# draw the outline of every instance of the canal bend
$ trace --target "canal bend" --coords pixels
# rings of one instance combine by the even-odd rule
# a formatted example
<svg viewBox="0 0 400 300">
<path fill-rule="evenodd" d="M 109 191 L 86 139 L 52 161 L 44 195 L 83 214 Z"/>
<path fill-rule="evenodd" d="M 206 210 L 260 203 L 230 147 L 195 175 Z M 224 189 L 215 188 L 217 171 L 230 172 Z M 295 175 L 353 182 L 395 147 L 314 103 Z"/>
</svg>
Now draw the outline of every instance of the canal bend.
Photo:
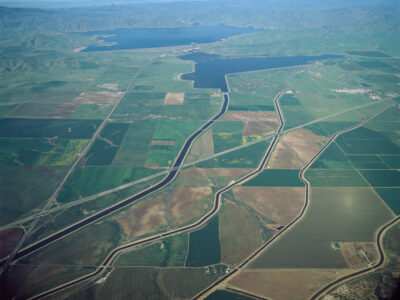
<svg viewBox="0 0 400 300">
<path fill-rule="evenodd" d="M 226 112 L 229 102 L 229 96 L 225 93 L 223 93 L 224 99 L 220 112 L 207 122 L 187 139 L 183 146 L 168 175 L 160 182 L 147 189 L 104 210 L 91 216 L 72 225 L 42 240 L 19 251 L 14 257 L 13 261 L 17 260 L 33 252 L 38 250 L 51 243 L 61 238 L 78 230 L 83 227 L 92 223 L 140 199 L 162 188 L 171 182 L 172 182 L 178 173 L 181 166 L 188 152 L 194 141 L 202 132 L 206 130 L 212 125 Z M 0 263 L 4 264 L 4 261 Z"/>
</svg>

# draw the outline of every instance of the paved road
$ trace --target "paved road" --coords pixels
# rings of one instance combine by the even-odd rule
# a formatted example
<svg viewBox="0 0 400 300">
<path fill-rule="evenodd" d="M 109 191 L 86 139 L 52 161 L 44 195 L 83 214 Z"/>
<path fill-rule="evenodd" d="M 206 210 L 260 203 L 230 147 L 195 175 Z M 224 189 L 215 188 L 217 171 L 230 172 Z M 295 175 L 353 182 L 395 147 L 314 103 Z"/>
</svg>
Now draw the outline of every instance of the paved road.
<svg viewBox="0 0 400 300">
<path fill-rule="evenodd" d="M 274 99 L 275 106 L 280 120 L 280 125 L 262 161 L 256 170 L 237 181 L 220 190 L 216 194 L 213 209 L 194 224 L 175 230 L 140 240 L 117 248 L 112 251 L 98 269 L 94 272 L 72 281 L 64 284 L 37 296 L 41 298 L 94 277 L 100 274 L 107 269 L 110 263 L 120 252 L 134 246 L 180 233 L 185 231 L 192 230 L 202 225 L 214 216 L 219 209 L 222 194 L 233 187 L 244 182 L 264 169 L 270 155 L 276 144 L 285 124 L 279 104 L 279 99 L 287 90 L 283 90 Z M 139 199 L 152 192 L 168 184 L 176 175 L 194 139 L 215 122 L 226 111 L 229 100 L 228 96 L 224 93 L 224 103 L 220 113 L 204 125 L 187 140 L 169 174 L 163 181 L 131 198 L 127 199 L 128 203 L 124 201 L 72 226 L 56 234 L 50 238 L 58 239 L 116 210 Z M 303 175 L 306 170 L 311 164 L 337 136 L 334 136 L 309 163 L 305 166 L 299 176 L 306 184 L 306 204 L 299 216 L 295 219 L 277 235 L 273 239 L 269 241 L 261 248 L 229 274 L 224 277 L 209 288 L 201 293 L 195 298 L 200 297 L 238 271 L 270 244 L 275 240 L 293 224 L 301 218 L 305 211 L 308 205 L 308 183 Z M 28 248 L 30 253 L 53 241 L 51 240 L 37 248 Z M 289 87 L 288 80 L 295 74 L 294 72 L 286 82 Z M 27 254 L 23 253 L 20 257 Z"/>
<path fill-rule="evenodd" d="M 236 274 L 242 269 L 246 267 L 250 262 L 254 260 L 269 246 L 278 240 L 282 235 L 288 231 L 303 218 L 308 208 L 309 204 L 310 185 L 309 181 L 305 178 L 304 174 L 308 169 L 314 162 L 329 146 L 338 136 L 347 132 L 355 129 L 360 127 L 368 121 L 372 119 L 378 115 L 391 106 L 388 106 L 365 119 L 358 124 L 352 127 L 339 132 L 332 136 L 328 141 L 310 161 L 300 170 L 299 177 L 305 184 L 305 203 L 302 209 L 298 215 L 287 225 L 273 237 L 264 244 L 247 258 L 240 264 L 231 272 L 220 279 L 194 297 L 194 299 L 202 299 L 208 294 L 215 289 L 225 281 L 231 277 Z"/>
<path fill-rule="evenodd" d="M 29 226 L 28 230 L 25 231 L 23 235 L 10 253 L 8 257 L 5 262 L 3 261 L 1 262 L 0 273 L 0 282 L 2 282 L 10 266 L 10 264 L 18 255 L 20 249 L 26 240 L 28 240 L 34 229 L 39 221 L 43 213 L 45 213 L 53 204 L 56 198 L 70 176 L 81 160 L 87 153 L 103 129 L 107 123 L 110 117 L 113 113 L 124 96 L 127 93 L 137 77 L 142 71 L 146 67 L 144 66 L 137 71 L 130 81 L 126 89 L 107 116 L 100 125 L 92 137 L 89 142 L 80 154 L 79 158 L 77 159 L 68 171 L 61 182 L 53 193 L 47 201 L 41 212 L 42 214 L 38 215 Z"/>
<path fill-rule="evenodd" d="M 195 229 L 203 225 L 208 221 L 219 211 L 222 194 L 233 187 L 245 181 L 261 172 L 264 168 L 272 151 L 276 144 L 279 136 L 284 126 L 284 121 L 279 104 L 278 99 L 288 90 L 286 89 L 276 95 L 274 102 L 280 121 L 280 125 L 271 144 L 268 148 L 259 166 L 256 170 L 218 191 L 215 195 L 213 207 L 209 212 L 196 222 L 190 225 L 174 230 L 153 236 L 137 241 L 119 247 L 110 252 L 109 254 L 98 269 L 91 273 L 61 285 L 36 296 L 32 299 L 42 298 L 53 294 L 87 280 L 95 277 L 105 271 L 108 267 L 108 266 L 117 255 L 123 251 L 129 248 L 156 240 L 181 233 L 186 231 Z M 223 108 L 220 113 L 198 130 L 203 131 L 205 126 L 210 122 L 219 118 L 226 111 L 229 100 L 228 95 L 224 94 L 225 101 Z M 287 81 L 294 76 L 297 71 L 291 75 Z"/>
<path fill-rule="evenodd" d="M 29 254 L 67 235 L 78 230 L 83 227 L 92 223 L 142 198 L 162 188 L 171 182 L 175 178 L 184 159 L 194 140 L 205 130 L 213 124 L 226 112 L 229 102 L 229 98 L 227 94 L 224 94 L 224 101 L 220 111 L 218 114 L 206 123 L 189 137 L 184 144 L 171 170 L 164 179 L 160 182 L 143 191 L 108 208 L 74 224 L 42 240 L 23 249 L 14 255 L 12 260 L 7 260 L 6 263 L 16 260 Z"/>
<path fill-rule="evenodd" d="M 52 213 L 82 204 L 83 203 L 94 200 L 97 198 L 110 193 L 115 192 L 145 181 L 167 174 L 172 169 L 169 169 L 152 175 L 148 177 L 137 180 L 97 194 L 88 197 L 74 202 L 52 208 L 13 222 L 6 225 L 0 227 L 0 230 L 3 230 L 12 227 L 18 226 L 24 223 L 35 219 L 40 216 L 46 215 Z M 378 103 L 387 102 L 391 100 L 391 98 L 389 98 L 379 101 L 381 102 L 373 102 L 349 108 L 345 110 L 314 120 L 310 122 L 304 123 L 292 128 L 282 131 L 281 134 L 287 133 L 320 122 L 337 116 L 348 112 L 353 111 L 364 108 L 370 106 L 377 105 Z M 185 164 L 181 167 L 188 167 L 211 159 L 217 157 L 242 149 L 249 147 L 272 138 L 275 135 L 271 134 L 262 138 L 262 139 L 232 148 L 226 150 L 198 160 Z"/>
</svg>

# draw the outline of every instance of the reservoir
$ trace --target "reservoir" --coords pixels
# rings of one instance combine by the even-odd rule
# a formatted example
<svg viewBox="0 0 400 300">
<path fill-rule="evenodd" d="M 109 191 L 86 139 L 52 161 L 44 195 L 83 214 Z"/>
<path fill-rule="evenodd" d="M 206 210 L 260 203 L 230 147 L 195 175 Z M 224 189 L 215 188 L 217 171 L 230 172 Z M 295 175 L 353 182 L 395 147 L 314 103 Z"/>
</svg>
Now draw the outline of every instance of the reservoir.
<svg viewBox="0 0 400 300">
<path fill-rule="evenodd" d="M 186 80 L 194 80 L 194 88 L 219 88 L 223 92 L 228 92 L 227 85 L 225 79 L 225 75 L 231 73 L 244 72 L 260 70 L 294 66 L 307 64 L 312 61 L 333 58 L 340 58 L 343 56 L 335 55 L 307 56 L 268 57 L 230 58 L 223 58 L 218 55 L 196 52 L 194 52 L 180 57 L 178 58 L 185 60 L 190 60 L 195 62 L 195 72 L 181 75 L 181 79 Z"/>
<path fill-rule="evenodd" d="M 260 29 L 248 28 L 242 28 L 224 25 L 204 26 L 199 26 L 195 26 L 176 28 L 139 28 L 121 29 L 97 31 L 81 33 L 86 36 L 97 36 L 98 41 L 105 41 L 97 45 L 91 45 L 81 52 L 105 51 L 129 49 L 151 48 L 185 45 L 189 45 L 192 43 L 208 43 L 231 37 L 237 35 L 260 31 Z"/>
</svg>

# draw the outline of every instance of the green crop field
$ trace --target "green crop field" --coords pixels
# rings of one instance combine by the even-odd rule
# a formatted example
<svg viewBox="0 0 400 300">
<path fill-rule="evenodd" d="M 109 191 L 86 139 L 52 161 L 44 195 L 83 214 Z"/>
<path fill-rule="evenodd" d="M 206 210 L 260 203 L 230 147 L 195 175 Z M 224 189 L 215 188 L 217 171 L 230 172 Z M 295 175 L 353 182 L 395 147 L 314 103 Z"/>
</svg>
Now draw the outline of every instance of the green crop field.
<svg viewBox="0 0 400 300">
<path fill-rule="evenodd" d="M 225 150 L 239 146 L 243 144 L 242 132 L 245 124 L 243 122 L 235 121 L 220 121 L 215 123 L 212 128 L 213 132 L 214 152 L 217 153 L 221 152 Z"/>
<path fill-rule="evenodd" d="M 399 225 L 395 224 L 376 239 L 382 228 L 400 214 L 400 70 L 399 7 L 395 0 L 301 1 L 210 1 L 119 1 L 111 6 L 103 1 L 10 1 L 0 5 L 0 249 L 2 260 L 15 251 L 9 269 L 0 270 L 0 299 L 41 299 L 37 294 L 59 286 L 61 290 L 44 298 L 53 299 L 191 299 L 203 292 L 206 299 L 276 299 L 305 299 L 340 277 L 379 264 L 366 275 L 341 283 L 325 297 L 360 299 L 390 299 L 400 268 Z M 247 270 L 267 280 L 258 288 L 255 282 L 231 280 L 238 266 L 264 243 L 269 245 L 245 265 Z M 101 273 L 81 281 L 81 277 L 96 271 L 110 253 L 116 253 Z M 259 169 L 261 161 L 267 163 L 262 170 L 244 182 L 238 180 Z M 300 170 L 305 170 L 309 191 L 299 176 Z M 194 133 L 197 137 L 187 149 L 182 146 Z M 309 278 L 307 284 L 299 285 L 294 276 Z M 207 130 L 197 131 L 209 120 L 215 121 Z M 172 165 L 182 153 L 182 162 L 175 170 Z M 378 248 L 385 254 L 384 264 L 380 264 Z M 226 97 L 230 100 L 224 113 L 220 114 Z M 213 292 L 207 289 L 219 280 L 219 284 Z M 26 240 L 18 244 L 22 231 Z M 239 293 L 235 289 L 248 293 L 248 298 Z"/>
<path fill-rule="evenodd" d="M 347 241 L 351 242 L 358 241 L 374 241 L 374 230 L 391 218 L 391 214 L 372 190 L 356 188 L 313 188 L 312 193 L 311 205 L 306 215 L 300 223 L 270 247 L 258 258 L 251 264 L 250 268 L 346 268 L 347 264 L 341 253 L 333 249 L 331 243 L 335 241 Z"/>
<path fill-rule="evenodd" d="M 133 87 L 134 90 L 143 90 L 145 86 L 147 90 L 154 91 L 177 92 L 185 92 L 191 90 L 191 82 L 179 80 L 179 74 L 188 73 L 192 72 L 192 63 L 175 58 L 170 57 L 157 60 L 150 64 L 138 77 Z"/>
<path fill-rule="evenodd" d="M 119 148 L 119 150 L 113 161 L 113 165 L 124 166 L 144 166 L 148 151 L 150 150 L 150 146 L 153 136 L 155 130 L 157 126 L 158 120 L 142 120 L 140 121 L 136 121 L 132 123 L 127 132 L 124 140 Z"/>
<path fill-rule="evenodd" d="M 393 211 L 396 214 L 400 214 L 400 188 L 396 187 L 398 188 L 375 188 L 375 190 L 379 195 L 385 202 Z"/>
<path fill-rule="evenodd" d="M 218 157 L 207 160 L 195 165 L 202 168 L 253 168 L 257 166 L 260 162 L 264 154 L 268 147 L 269 142 L 259 142 L 245 148 L 222 155 Z"/>
<path fill-rule="evenodd" d="M 251 299 L 251 298 L 241 295 L 233 293 L 223 290 L 217 290 L 211 294 L 204 299 L 211 300 L 246 300 Z"/>
<path fill-rule="evenodd" d="M 90 166 L 82 168 L 76 168 L 74 172 L 66 183 L 59 196 L 57 201 L 64 202 L 71 202 L 81 197 L 85 197 L 111 189 L 126 183 L 140 179 L 151 175 L 158 172 L 155 170 L 145 168 L 117 167 Z"/>
<path fill-rule="evenodd" d="M 353 168 L 353 166 L 350 162 L 349 160 L 344 154 L 338 147 L 336 143 L 332 143 L 318 158 L 312 165 L 311 167 L 313 168 L 322 169 L 328 168 L 335 169 L 349 169 Z"/>
<path fill-rule="evenodd" d="M 187 255 L 188 237 L 187 233 L 168 238 L 149 246 L 122 254 L 114 264 L 116 266 L 157 266 L 162 267 L 183 266 Z"/>
<path fill-rule="evenodd" d="M 273 169 L 266 169 L 259 174 L 255 177 L 244 183 L 243 186 L 286 186 L 301 187 L 305 184 L 300 180 L 299 175 L 299 170 L 295 170 Z"/>
<path fill-rule="evenodd" d="M 156 130 L 153 136 L 153 141 L 173 141 L 173 147 L 171 150 L 167 149 L 158 149 L 151 146 L 145 163 L 158 164 L 161 166 L 167 166 L 171 165 L 182 146 L 184 142 L 190 135 L 204 123 L 200 121 L 178 120 L 159 120 Z"/>
<path fill-rule="evenodd" d="M 38 138 L 49 138 L 56 137 L 63 138 L 86 139 L 90 138 L 100 123 L 100 120 L 68 120 L 36 119 L 2 118 L 4 119 L 0 119 L 0 137 L 15 137 Z"/>
<path fill-rule="evenodd" d="M 199 230 L 190 233 L 189 244 L 189 250 L 188 257 L 185 265 L 193 267 L 210 265 L 214 264 L 218 264 L 221 260 L 220 246 L 219 237 L 219 226 L 218 217 L 214 217 L 205 227 Z"/>
<path fill-rule="evenodd" d="M 146 117 L 148 118 L 154 115 L 160 115 L 163 108 L 162 104 L 166 93 L 160 92 L 136 92 L 131 92 L 125 95 L 121 102 L 113 114 L 111 119 L 124 120 L 133 120 L 142 119 Z"/>
<path fill-rule="evenodd" d="M 373 187 L 386 187 L 399 186 L 400 184 L 400 174 L 399 170 L 360 170 L 363 175 Z"/>
<path fill-rule="evenodd" d="M 357 169 L 387 169 L 389 168 L 387 164 L 377 156 L 375 155 L 350 155 L 352 156 L 347 156 L 348 158 Z"/>
<path fill-rule="evenodd" d="M 391 168 L 394 169 L 400 169 L 400 155 L 396 155 L 390 156 L 380 155 L 382 156 L 378 156 Z"/>
<path fill-rule="evenodd" d="M 368 183 L 361 177 L 358 172 L 352 169 L 311 169 L 306 172 L 306 177 L 310 182 L 312 186 L 321 187 L 367 187 Z"/>
<path fill-rule="evenodd" d="M 118 151 L 120 145 L 130 125 L 126 123 L 109 123 L 102 131 L 97 139 L 86 156 L 86 161 L 87 165 L 110 165 Z"/>
</svg>

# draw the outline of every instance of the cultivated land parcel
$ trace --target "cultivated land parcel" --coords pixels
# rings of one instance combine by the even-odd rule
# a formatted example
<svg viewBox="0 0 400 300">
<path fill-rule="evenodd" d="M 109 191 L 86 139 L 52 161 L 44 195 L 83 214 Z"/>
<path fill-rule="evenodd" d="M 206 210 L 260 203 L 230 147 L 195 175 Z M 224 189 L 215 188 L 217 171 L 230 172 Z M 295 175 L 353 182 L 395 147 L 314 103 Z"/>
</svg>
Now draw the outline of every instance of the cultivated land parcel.
<svg viewBox="0 0 400 300">
<path fill-rule="evenodd" d="M 233 1 L 225 13 L 209 16 L 196 1 L 189 7 L 182 3 L 156 4 L 110 9 L 101 26 L 98 18 L 110 8 L 75 9 L 76 16 L 88 15 L 86 25 L 74 18 L 67 29 L 64 15 L 75 11 L 54 11 L 55 18 L 40 26 L 25 30 L 2 21 L 0 48 L 0 239 L 1 273 L 0 290 L 5 299 L 40 297 L 48 299 L 234 299 L 266 298 L 271 299 L 379 299 L 391 297 L 396 285 L 400 261 L 398 216 L 400 212 L 400 68 L 398 6 L 388 1 L 388 6 L 333 6 L 299 7 L 296 14 L 284 3 L 271 9 L 289 19 L 265 21 L 261 16 L 270 14 L 259 0 L 254 2 L 247 17 L 241 13 L 244 3 Z M 134 27 L 187 27 L 191 30 L 208 30 L 206 26 L 223 22 L 242 28 L 238 35 L 211 32 L 215 42 L 193 44 L 189 42 L 161 48 L 107 50 L 107 45 L 100 40 L 107 30 L 94 36 L 75 32 L 130 27 L 124 11 L 144 14 Z M 11 14 L 29 23 L 44 17 L 47 11 L 0 8 L 7 21 Z M 159 16 L 159 9 L 171 12 L 171 20 L 159 19 L 159 26 L 148 21 Z M 173 14 L 186 10 L 188 21 L 177 24 Z M 101 51 L 79 52 L 86 47 L 97 45 Z M 200 29 L 188 26 L 201 20 Z M 209 2 L 212 9 L 220 8 L 219 3 Z"/>
</svg>

